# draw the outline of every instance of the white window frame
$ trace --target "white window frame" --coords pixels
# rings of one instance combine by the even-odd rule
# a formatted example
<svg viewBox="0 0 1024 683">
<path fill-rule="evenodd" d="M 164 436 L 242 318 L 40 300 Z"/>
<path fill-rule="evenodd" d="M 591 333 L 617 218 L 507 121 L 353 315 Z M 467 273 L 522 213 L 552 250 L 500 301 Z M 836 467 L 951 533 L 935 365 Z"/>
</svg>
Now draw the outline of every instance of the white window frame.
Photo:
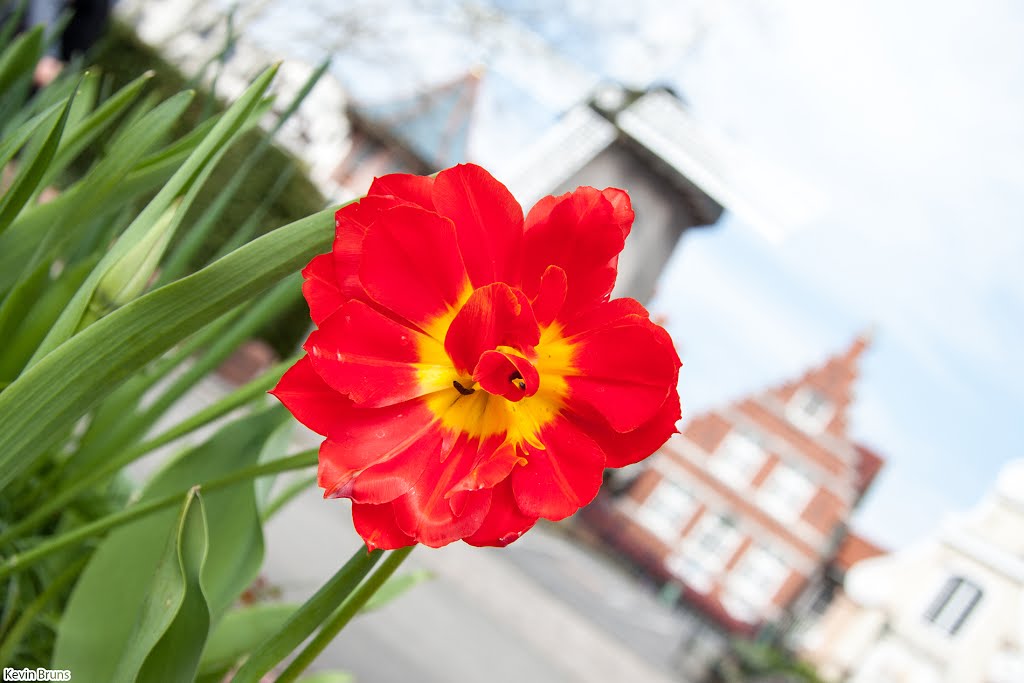
<svg viewBox="0 0 1024 683">
<path fill-rule="evenodd" d="M 812 478 L 805 473 L 782 462 L 776 462 L 768 475 L 758 488 L 757 497 L 758 504 L 773 516 L 781 521 L 788 523 L 794 522 L 801 518 L 804 512 L 818 491 L 818 487 Z"/>
<path fill-rule="evenodd" d="M 694 496 L 675 480 L 667 478 L 662 478 L 637 508 L 634 514 L 635 519 L 653 534 L 666 541 L 675 541 L 697 511 L 698 503 Z"/>
<path fill-rule="evenodd" d="M 679 551 L 666 560 L 668 568 L 696 590 L 706 593 L 710 591 L 713 582 L 720 577 L 725 566 L 735 553 L 742 540 L 742 535 L 731 518 L 705 510 L 689 533 L 685 536 Z"/>
<path fill-rule="evenodd" d="M 734 429 L 728 433 L 719 446 L 708 460 L 708 468 L 715 476 L 735 489 L 743 489 L 749 486 L 753 479 L 762 468 L 767 459 L 768 455 L 755 435 L 747 431 Z"/>
<path fill-rule="evenodd" d="M 744 604 L 753 612 L 759 614 L 771 605 L 774 598 L 789 576 L 791 569 L 779 556 L 762 546 L 753 543 L 743 553 L 729 574 L 726 585 L 728 593 L 738 601 Z"/>
</svg>

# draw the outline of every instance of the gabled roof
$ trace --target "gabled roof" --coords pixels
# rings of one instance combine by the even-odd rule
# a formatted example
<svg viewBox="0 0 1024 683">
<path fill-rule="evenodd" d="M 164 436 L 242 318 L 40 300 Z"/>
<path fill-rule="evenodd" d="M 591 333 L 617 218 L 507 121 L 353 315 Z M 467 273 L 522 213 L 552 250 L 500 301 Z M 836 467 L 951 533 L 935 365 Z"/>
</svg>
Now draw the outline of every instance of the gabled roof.
<svg viewBox="0 0 1024 683">
<path fill-rule="evenodd" d="M 395 100 L 373 103 L 360 102 L 350 106 L 349 111 L 357 127 L 362 127 L 375 137 L 399 147 L 422 165 L 421 172 L 431 172 L 463 162 L 468 158 L 467 152 L 472 119 L 482 74 L 481 69 L 474 69 L 457 79 Z"/>
<path fill-rule="evenodd" d="M 885 554 L 885 550 L 876 544 L 855 533 L 850 532 L 845 537 L 838 549 L 832 563 L 843 575 L 847 572 L 855 563 Z"/>
</svg>

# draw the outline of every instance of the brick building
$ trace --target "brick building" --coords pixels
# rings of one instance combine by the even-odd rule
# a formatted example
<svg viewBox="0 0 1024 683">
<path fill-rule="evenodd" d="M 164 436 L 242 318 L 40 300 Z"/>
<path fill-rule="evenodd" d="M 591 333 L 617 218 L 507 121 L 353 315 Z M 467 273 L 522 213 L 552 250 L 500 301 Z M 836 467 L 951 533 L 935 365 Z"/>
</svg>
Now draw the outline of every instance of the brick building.
<svg viewBox="0 0 1024 683">
<path fill-rule="evenodd" d="M 583 517 L 606 541 L 617 547 L 650 575 L 681 592 L 682 604 L 694 615 L 694 627 L 682 649 L 691 668 L 698 671 L 722 651 L 730 635 L 753 636 L 765 625 L 789 622 L 789 610 L 796 602 L 812 604 L 846 535 L 848 519 L 882 465 L 881 457 L 847 437 L 847 419 L 860 359 L 869 342 L 861 336 L 845 350 L 792 381 L 695 417 L 650 460 L 633 467 L 638 471 L 586 509 Z"/>
</svg>

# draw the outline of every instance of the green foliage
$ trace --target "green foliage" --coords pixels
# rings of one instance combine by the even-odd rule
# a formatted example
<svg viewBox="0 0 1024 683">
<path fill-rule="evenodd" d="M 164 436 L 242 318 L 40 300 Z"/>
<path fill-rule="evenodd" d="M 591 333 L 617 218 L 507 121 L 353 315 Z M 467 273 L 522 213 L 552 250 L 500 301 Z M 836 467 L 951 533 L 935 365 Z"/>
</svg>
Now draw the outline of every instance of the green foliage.
<svg viewBox="0 0 1024 683">
<path fill-rule="evenodd" d="M 198 493 L 194 489 L 188 495 L 177 523 L 171 531 L 170 541 L 152 573 L 142 610 L 123 644 L 117 669 L 109 680 L 121 682 L 160 680 L 187 682 L 193 680 L 209 628 L 210 613 L 201 579 L 205 566 L 209 545 L 205 513 Z M 84 662 L 65 667 L 81 674 L 83 667 L 103 660 L 91 653 Z M 98 676 L 96 680 L 106 680 L 105 676 Z"/>
<path fill-rule="evenodd" d="M 182 88 L 182 80 L 121 32 L 102 54 L 101 65 L 81 74 L 69 67 L 57 81 L 30 98 L 31 72 L 44 47 L 38 28 L 0 46 L 0 374 L 0 659 L 4 666 L 67 668 L 86 681 L 220 681 L 232 668 L 269 670 L 316 629 L 318 647 L 340 628 L 335 609 L 342 605 L 344 618 L 392 599 L 425 578 L 421 572 L 386 581 L 408 551 L 389 556 L 381 571 L 369 575 L 380 555 L 362 550 L 307 604 L 237 607 L 242 592 L 257 578 L 263 562 L 263 521 L 314 481 L 315 450 L 291 455 L 291 417 L 265 395 L 294 359 L 282 363 L 215 402 L 166 426 L 169 412 L 244 342 L 262 330 L 275 329 L 278 345 L 291 351 L 309 326 L 298 270 L 316 253 L 327 250 L 333 237 L 333 209 L 322 209 L 322 198 L 255 124 L 270 111 L 271 67 L 229 106 Z M 124 469 L 154 449 L 186 439 L 215 421 L 222 422 L 201 444 L 186 446 L 145 482 L 136 483 Z M 327 67 L 324 63 L 273 125 L 275 133 Z M 142 56 L 155 71 L 122 71 L 125 53 Z M 272 475 L 294 470 L 297 476 L 274 490 Z M 0 36 L 12 36 L 11 26 L 0 26 Z"/>
<path fill-rule="evenodd" d="M 737 640 L 732 643 L 729 654 L 716 665 L 714 675 L 716 683 L 762 683 L 776 682 L 797 683 L 824 683 L 810 665 L 796 659 L 788 652 L 769 642 Z"/>
<path fill-rule="evenodd" d="M 390 577 L 381 587 L 360 609 L 364 612 L 379 609 L 390 603 L 417 585 L 434 579 L 435 575 L 428 570 L 417 570 L 403 574 Z"/>
<path fill-rule="evenodd" d="M 270 638 L 285 625 L 299 607 L 294 604 L 272 603 L 263 603 L 240 608 L 227 614 L 213 631 L 202 654 L 199 672 L 204 679 L 219 681 L 241 660 L 264 641 Z"/>
<path fill-rule="evenodd" d="M 99 545 L 74 591 L 58 630 L 54 664 L 83 674 L 85 680 L 109 680 L 123 645 L 137 628 L 139 608 L 153 589 L 151 577 L 164 556 L 166 539 L 176 523 L 174 509 L 150 515 L 114 531 Z M 201 572 L 208 617 L 216 621 L 233 604 L 243 589 L 256 578 L 263 554 L 263 540 L 252 482 L 245 482 L 204 495 L 209 552 Z M 229 425 L 203 444 L 182 454 L 156 475 L 143 492 L 140 503 L 199 485 L 256 463 L 260 445 L 274 429 L 282 414 L 275 409 L 277 416 L 258 413 Z M 95 625 L 101 621 L 105 626 L 100 630 Z"/>
<path fill-rule="evenodd" d="M 223 248 L 232 244 L 237 233 L 248 232 L 250 236 L 256 236 L 304 217 L 324 206 L 325 200 L 313 184 L 299 171 L 299 163 L 281 148 L 265 145 L 266 137 L 254 130 L 242 134 L 237 144 L 228 150 L 197 197 L 185 221 L 190 224 L 207 221 L 218 215 L 220 220 L 211 223 L 206 238 L 189 258 L 187 266 L 195 270 L 224 253 Z M 150 48 L 139 41 L 126 27 L 115 24 L 93 59 L 117 87 L 145 72 L 154 72 L 152 88 L 165 97 L 194 86 L 194 81 L 185 77 Z M 280 317 L 281 324 L 263 326 L 256 335 L 270 343 L 281 356 L 289 355 L 297 348 L 308 320 L 308 311 L 302 301 L 292 304 Z M 184 134 L 202 122 L 209 113 L 222 110 L 223 105 L 206 92 L 196 98 L 180 118 L 174 131 L 176 135 Z M 304 89 L 281 115 L 282 122 L 308 89 Z M 309 79 L 310 88 L 326 68 L 325 62 Z M 179 235 L 178 240 L 186 240 L 191 233 Z M 245 181 L 236 186 L 236 177 Z"/>
</svg>

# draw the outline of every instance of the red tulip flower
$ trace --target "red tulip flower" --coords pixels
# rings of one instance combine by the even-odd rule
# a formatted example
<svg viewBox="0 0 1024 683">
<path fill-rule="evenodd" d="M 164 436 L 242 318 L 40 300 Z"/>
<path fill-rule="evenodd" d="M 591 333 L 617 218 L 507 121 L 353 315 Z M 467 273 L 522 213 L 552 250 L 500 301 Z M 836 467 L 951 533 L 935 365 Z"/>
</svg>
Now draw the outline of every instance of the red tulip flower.
<svg viewBox="0 0 1024 683">
<path fill-rule="evenodd" d="M 370 548 L 392 549 L 418 543 L 438 548 L 460 538 L 473 545 L 504 546 L 518 538 L 541 517 L 559 521 L 595 498 L 605 468 L 626 466 L 649 456 L 673 433 L 681 411 L 676 386 L 680 362 L 668 334 L 632 299 L 610 300 L 619 256 L 634 219 L 629 199 L 623 190 L 582 187 L 564 196 L 544 198 L 526 215 L 507 189 L 479 166 L 460 165 L 430 177 L 396 174 L 375 179 L 366 197 L 337 211 L 333 252 L 316 256 L 304 270 L 304 290 L 316 328 L 304 345 L 307 354 L 286 373 L 272 393 L 306 426 L 326 437 L 320 449 L 318 481 L 326 496 L 350 498 L 355 528 Z"/>
</svg>

